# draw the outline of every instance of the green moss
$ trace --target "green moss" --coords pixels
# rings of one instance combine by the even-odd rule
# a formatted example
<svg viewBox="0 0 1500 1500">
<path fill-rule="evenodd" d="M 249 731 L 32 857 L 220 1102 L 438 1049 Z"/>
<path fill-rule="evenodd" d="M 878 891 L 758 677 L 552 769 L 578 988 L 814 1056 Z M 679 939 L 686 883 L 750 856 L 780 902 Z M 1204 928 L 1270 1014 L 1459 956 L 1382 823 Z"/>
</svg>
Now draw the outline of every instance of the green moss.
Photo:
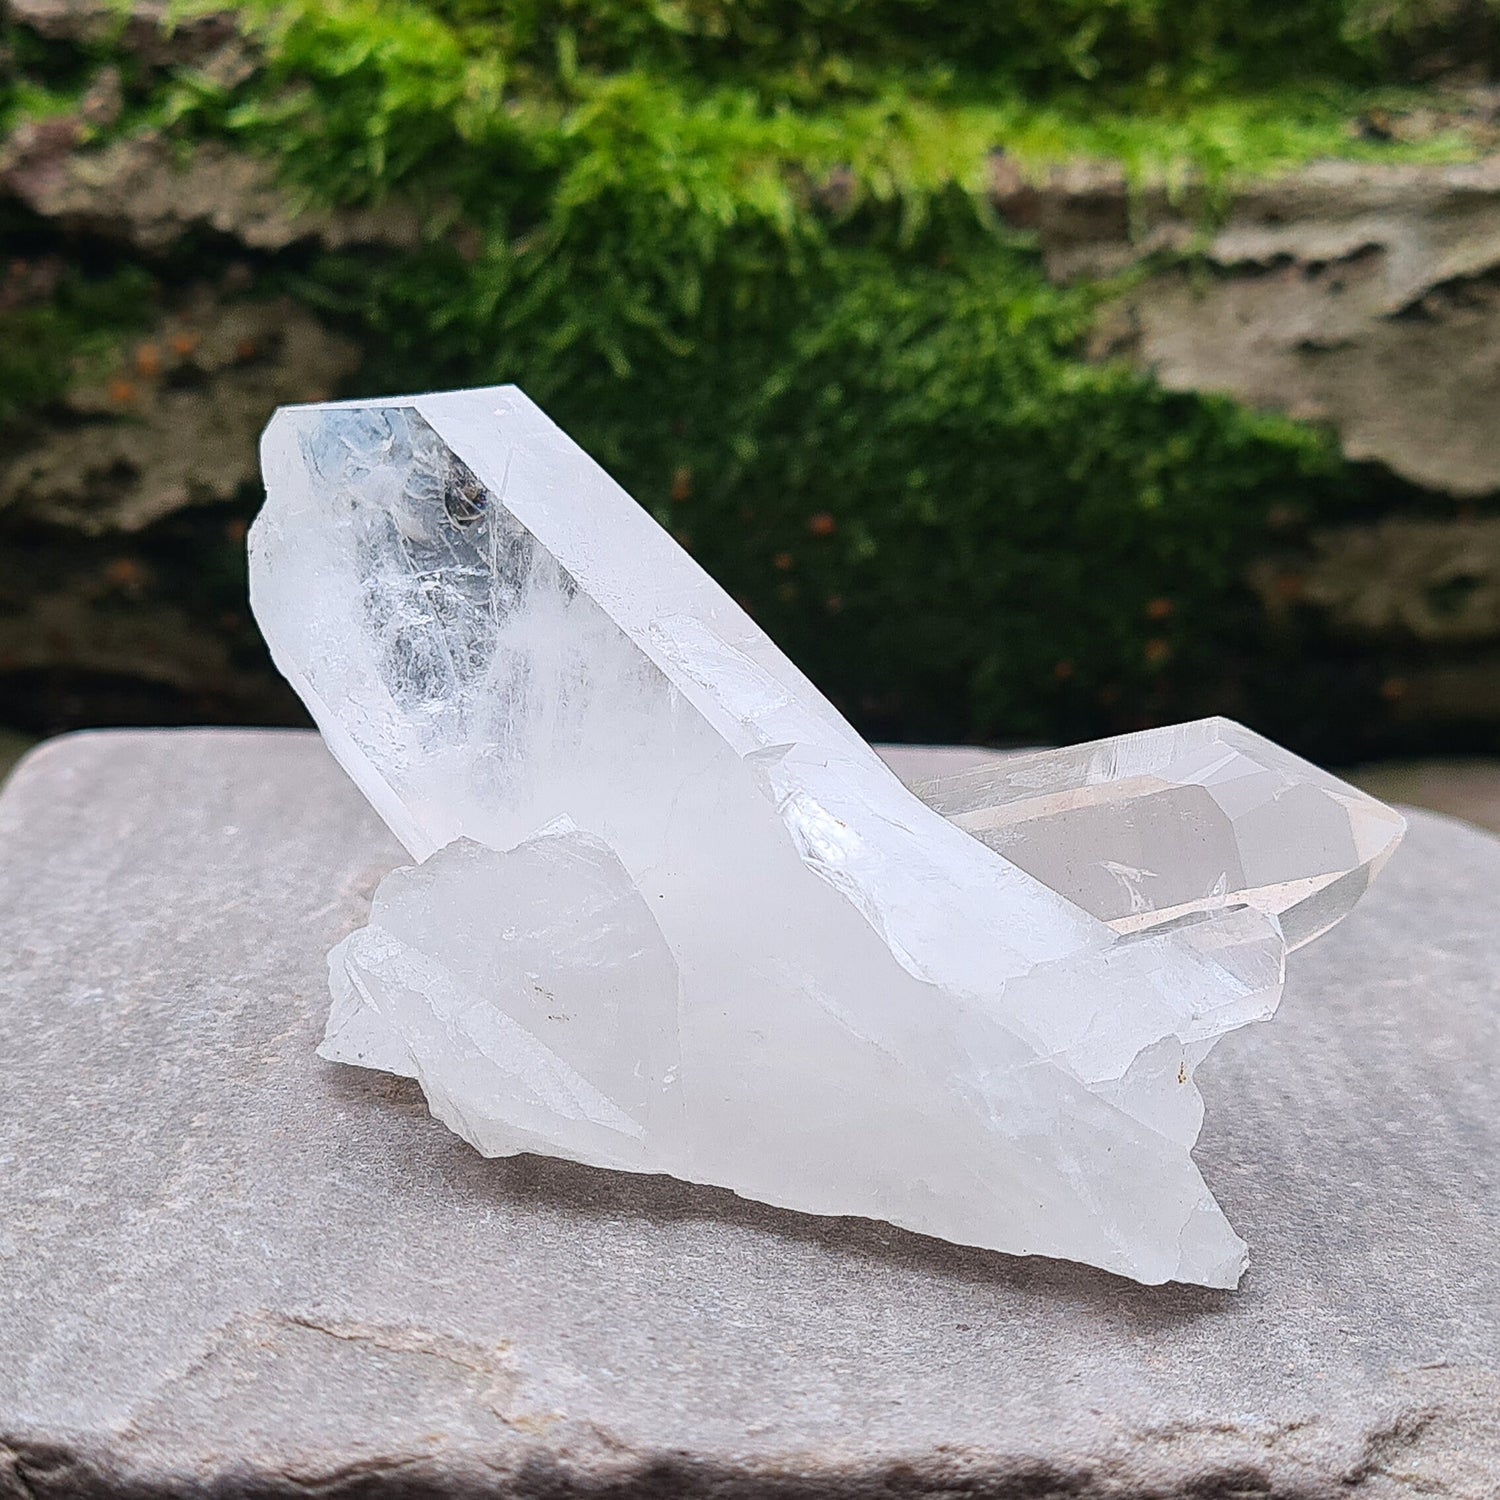
<svg viewBox="0 0 1500 1500">
<path fill-rule="evenodd" d="M 572 73 L 615 73 L 636 68 L 721 82 L 753 75 L 762 87 L 798 94 L 868 87 L 872 77 L 952 72 L 1006 81 L 1036 96 L 1081 79 L 1101 88 L 1205 90 L 1231 84 L 1282 84 L 1290 77 L 1369 83 L 1387 79 L 1422 38 L 1460 33 L 1470 42 L 1494 27 L 1493 0 L 1064 0 L 1025 0 L 1014 4 L 954 6 L 931 0 L 585 0 L 438 0 L 424 7 L 427 20 L 403 18 L 382 24 L 381 46 L 415 45 L 436 61 L 452 46 L 501 58 L 525 83 Z M 316 19 L 324 36 L 343 26 L 346 57 L 367 47 L 372 30 L 351 6 L 336 20 Z M 309 34 L 305 13 L 276 2 L 260 8 L 290 45 Z"/>
<path fill-rule="evenodd" d="M 57 398 L 76 380 L 96 373 L 124 336 L 144 326 L 152 306 L 153 282 L 138 266 L 94 273 L 43 258 L 36 262 L 16 257 L 0 275 L 0 435 L 11 434 L 25 416 Z"/>
<path fill-rule="evenodd" d="M 611 149 L 648 141 L 672 168 L 731 167 L 730 206 L 764 183 L 764 171 L 850 169 L 865 191 L 914 195 L 979 183 L 987 152 L 1000 148 L 1037 167 L 1082 155 L 1119 159 L 1138 174 L 1231 176 L 1276 169 L 1323 155 L 1419 160 L 1473 154 L 1457 130 L 1414 143 L 1370 143 L 1354 127 L 1364 113 L 1402 109 L 1413 92 L 1382 80 L 1355 49 L 1333 45 L 1333 6 L 1246 7 L 1238 28 L 1207 25 L 1218 6 L 1076 4 L 1097 19 L 1151 21 L 1156 58 L 1078 67 L 1074 32 L 1066 25 L 1026 46 L 965 44 L 965 27 L 938 26 L 927 5 L 675 6 L 475 6 L 489 20 L 451 19 L 440 8 L 386 0 L 281 0 L 242 6 L 246 27 L 267 50 L 268 68 L 232 96 L 189 76 L 164 98 L 163 118 L 225 131 L 288 157 L 288 168 L 338 198 L 363 199 L 415 183 L 451 190 L 468 203 L 501 187 L 485 166 L 558 172 L 629 170 L 641 164 Z M 891 47 L 843 53 L 837 45 L 920 17 L 937 40 L 897 67 Z M 800 29 L 792 23 L 803 9 L 863 25 Z M 1026 8 L 974 7 L 983 14 L 1027 15 Z M 1293 18 L 1322 37 L 1317 43 L 1291 25 Z M 1025 61 L 1051 51 L 1047 67 Z"/>
</svg>

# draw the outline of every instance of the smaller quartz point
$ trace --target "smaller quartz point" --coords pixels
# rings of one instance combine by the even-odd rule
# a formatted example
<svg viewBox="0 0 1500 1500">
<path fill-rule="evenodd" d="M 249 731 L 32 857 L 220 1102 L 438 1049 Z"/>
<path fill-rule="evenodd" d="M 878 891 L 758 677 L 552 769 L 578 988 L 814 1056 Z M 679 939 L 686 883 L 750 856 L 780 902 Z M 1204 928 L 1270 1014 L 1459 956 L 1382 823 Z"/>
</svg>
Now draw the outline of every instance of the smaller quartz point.
<svg viewBox="0 0 1500 1500">
<path fill-rule="evenodd" d="M 502 855 L 460 838 L 420 865 L 395 872 L 378 889 L 369 925 L 350 935 L 329 954 L 334 1002 L 321 1055 L 418 1078 L 437 1117 L 488 1156 L 528 1149 L 619 1168 L 647 1168 L 646 1134 L 669 1135 L 680 1125 L 677 967 L 655 921 L 624 867 L 604 844 L 561 819 Z"/>
<path fill-rule="evenodd" d="M 273 653 L 341 762 L 418 863 L 386 877 L 368 922 L 331 952 L 326 1059 L 415 1077 L 438 1118 L 488 1156 L 540 1151 L 614 1169 L 668 1173 L 804 1212 L 871 1216 L 963 1244 L 1076 1259 L 1142 1281 L 1237 1285 L 1247 1254 L 1191 1158 L 1203 1114 L 1195 1069 L 1223 1034 L 1275 1012 L 1287 953 L 1345 915 L 1400 839 L 1399 815 L 1239 726 L 1218 719 L 1021 757 L 909 791 L 735 603 L 598 466 L 513 387 L 283 409 L 262 442 L 267 501 L 250 534 L 251 602 Z"/>
<path fill-rule="evenodd" d="M 1400 814 L 1231 720 L 1214 718 L 1016 757 L 914 787 L 922 800 L 1012 862 L 1121 932 L 1137 931 L 1185 913 L 1244 904 L 1276 916 L 1291 950 L 1324 933 L 1350 911 L 1398 844 L 1406 825 Z"/>
</svg>

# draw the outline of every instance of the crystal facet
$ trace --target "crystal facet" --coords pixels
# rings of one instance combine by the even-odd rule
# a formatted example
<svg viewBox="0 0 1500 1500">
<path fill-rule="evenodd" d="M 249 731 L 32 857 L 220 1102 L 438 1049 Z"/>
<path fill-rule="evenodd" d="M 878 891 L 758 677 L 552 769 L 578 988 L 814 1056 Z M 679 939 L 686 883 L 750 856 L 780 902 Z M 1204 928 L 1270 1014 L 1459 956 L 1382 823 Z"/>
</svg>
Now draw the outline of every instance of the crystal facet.
<svg viewBox="0 0 1500 1500">
<path fill-rule="evenodd" d="M 1353 908 L 1400 839 L 1405 823 L 1398 813 L 1232 721 L 1219 718 L 1007 759 L 999 765 L 940 779 L 914 788 L 923 801 L 1121 933 L 1139 930 L 1187 913 L 1242 903 L 1277 916 L 1290 949 L 1323 934 Z"/>
<path fill-rule="evenodd" d="M 806 1212 L 868 1215 L 964 1243 L 1082 1260 L 1141 1280 L 1236 1285 L 1247 1256 L 1190 1157 L 1203 1110 L 1193 1071 L 1220 1035 L 1275 1011 L 1287 950 L 1344 914 L 1401 837 L 1400 816 L 1238 726 L 1217 720 L 1032 756 L 909 792 L 760 630 L 615 483 L 515 388 L 498 388 L 280 411 L 262 445 L 268 500 L 251 533 L 252 603 L 278 664 L 311 709 L 331 749 L 418 861 L 381 884 L 370 923 L 333 950 L 325 1057 L 416 1077 L 438 1117 L 487 1155 L 541 1151 L 606 1167 L 670 1173 Z"/>
</svg>

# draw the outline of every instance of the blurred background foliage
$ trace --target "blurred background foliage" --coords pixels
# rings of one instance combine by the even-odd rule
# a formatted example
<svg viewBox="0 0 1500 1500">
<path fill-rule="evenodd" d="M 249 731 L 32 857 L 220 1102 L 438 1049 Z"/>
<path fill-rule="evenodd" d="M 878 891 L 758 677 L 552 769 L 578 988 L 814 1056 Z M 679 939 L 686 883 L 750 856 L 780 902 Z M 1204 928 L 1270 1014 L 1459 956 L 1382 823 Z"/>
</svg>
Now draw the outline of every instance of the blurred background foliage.
<svg viewBox="0 0 1500 1500">
<path fill-rule="evenodd" d="M 219 298 L 301 309 L 358 353 L 329 389 L 301 389 L 300 398 L 517 381 L 651 509 L 864 730 L 890 738 L 1019 741 L 1086 736 L 1209 711 L 1229 711 L 1318 755 L 1345 760 L 1422 737 L 1390 719 L 1389 666 L 1296 618 L 1269 620 L 1246 571 L 1289 533 L 1402 508 L 1418 514 L 1449 503 L 1379 466 L 1348 461 L 1329 429 L 1216 396 L 1168 392 L 1146 370 L 1090 345 L 1102 311 L 1150 270 L 1147 261 L 1086 278 L 1049 278 L 1034 231 L 996 211 L 997 170 L 1036 182 L 1067 162 L 1116 163 L 1131 193 L 1149 183 L 1208 234 L 1240 182 L 1320 158 L 1442 164 L 1482 155 L 1461 108 L 1443 103 L 1455 67 L 1486 76 L 1500 56 L 1500 5 L 1488 0 L 1035 0 L 1007 4 L 893 0 L 314 0 L 170 8 L 147 19 L 165 39 L 211 15 L 235 36 L 205 58 L 140 44 L 140 5 L 73 7 L 89 24 L 39 23 L 36 2 L 6 12 L 0 134 L 13 140 L 66 120 L 71 151 L 100 159 L 114 141 L 162 142 L 181 169 L 210 148 L 270 162 L 296 213 L 400 209 L 409 234 L 291 237 L 275 246 L 196 220 L 169 243 L 123 241 L 103 223 L 49 220 L 20 192 L 0 202 L 11 267 L 0 303 L 0 435 L 20 455 L 40 428 L 82 421 L 69 392 L 124 368 L 136 384 L 163 377 L 138 350 L 197 283 Z M 189 628 L 222 636 L 236 684 L 269 677 L 243 609 L 239 538 L 256 499 L 252 480 L 118 529 L 40 510 L 22 484 L 4 513 L 23 591 L 46 573 L 63 529 L 129 608 L 132 558 Z M 132 689 L 121 669 L 26 660 L 0 682 L 0 718 L 32 731 L 121 718 L 277 717 L 294 711 L 274 689 Z M 1414 133 L 1385 128 L 1419 103 L 1436 122 Z M 107 419 L 130 422 L 131 395 Z"/>
</svg>

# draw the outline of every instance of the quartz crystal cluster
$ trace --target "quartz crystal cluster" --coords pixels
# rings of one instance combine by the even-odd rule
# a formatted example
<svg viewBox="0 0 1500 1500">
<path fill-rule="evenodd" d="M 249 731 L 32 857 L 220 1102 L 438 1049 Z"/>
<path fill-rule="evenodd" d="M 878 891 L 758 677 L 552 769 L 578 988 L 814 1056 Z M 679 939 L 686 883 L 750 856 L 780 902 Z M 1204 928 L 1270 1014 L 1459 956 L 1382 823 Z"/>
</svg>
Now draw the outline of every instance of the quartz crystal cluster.
<svg viewBox="0 0 1500 1500">
<path fill-rule="evenodd" d="M 1194 1071 L 1219 1037 L 1276 1009 L 1287 952 L 1345 914 L 1401 838 L 1400 816 L 1232 722 L 1214 720 L 1017 758 L 909 791 L 744 613 L 597 465 L 514 387 L 281 410 L 263 440 L 267 501 L 250 535 L 252 604 L 277 662 L 313 713 L 330 748 L 417 861 L 384 880 L 368 922 L 329 954 L 332 1002 L 323 1056 L 416 1078 L 438 1117 L 485 1155 L 544 1152 L 608 1168 L 667 1173 L 805 1212 L 869 1216 L 966 1244 L 1081 1260 L 1142 1281 L 1236 1285 L 1247 1256 L 1191 1157 L 1203 1113 Z"/>
</svg>

